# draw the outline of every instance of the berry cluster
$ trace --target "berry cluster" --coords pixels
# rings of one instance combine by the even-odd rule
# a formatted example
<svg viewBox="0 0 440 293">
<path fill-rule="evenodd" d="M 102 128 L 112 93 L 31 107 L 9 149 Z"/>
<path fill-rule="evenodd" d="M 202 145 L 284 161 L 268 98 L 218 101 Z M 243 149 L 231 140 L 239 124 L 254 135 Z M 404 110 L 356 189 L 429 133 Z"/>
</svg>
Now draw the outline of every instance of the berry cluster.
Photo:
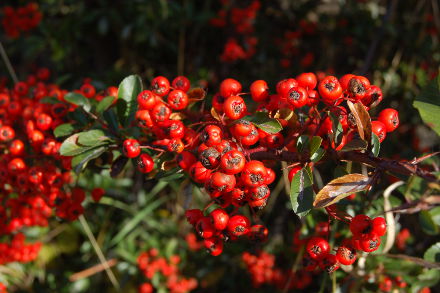
<svg viewBox="0 0 440 293">
<path fill-rule="evenodd" d="M 227 62 L 233 62 L 242 59 L 247 59 L 253 56 L 256 52 L 257 38 L 253 36 L 255 19 L 261 6 L 260 1 L 256 0 L 252 1 L 248 6 L 240 8 L 238 7 L 231 7 L 233 1 L 225 0 L 221 0 L 223 8 L 219 10 L 217 16 L 209 21 L 211 25 L 217 27 L 225 27 L 231 25 L 235 33 L 240 36 L 245 46 L 240 45 L 240 40 L 236 37 L 232 37 L 228 39 L 224 47 L 221 57 L 222 61 Z"/>
<path fill-rule="evenodd" d="M 41 243 L 38 242 L 29 244 L 25 244 L 25 235 L 21 233 L 16 233 L 12 238 L 9 244 L 7 243 L 0 243 L 0 264 L 5 264 L 13 262 L 19 262 L 24 263 L 32 261 L 37 257 L 41 247 Z M 1 286 L 0 291 L 1 293 Z"/>
<path fill-rule="evenodd" d="M 26 32 L 31 30 L 37 26 L 40 22 L 42 18 L 42 14 L 39 10 L 38 4 L 35 2 L 29 2 L 27 5 L 20 7 L 15 8 L 10 6 L 3 7 L 2 11 L 3 17 L 2 22 L 3 28 L 7 36 L 11 38 L 15 38 L 19 37 L 22 32 Z"/>
<path fill-rule="evenodd" d="M 387 276 L 385 276 L 379 283 L 379 290 L 383 291 L 384 292 L 391 292 L 393 288 L 405 288 L 407 287 L 407 283 L 404 281 L 403 280 L 401 276 L 398 276 L 394 278 Z"/>
<path fill-rule="evenodd" d="M 180 257 L 177 255 L 172 255 L 168 261 L 165 257 L 160 257 L 157 249 L 150 249 L 150 250 L 139 255 L 137 262 L 139 268 L 147 279 L 150 280 L 158 273 L 164 278 L 163 282 L 168 290 L 173 293 L 184 293 L 193 290 L 197 287 L 197 280 L 193 278 L 187 279 L 182 277 L 179 270 L 178 265 L 180 262 Z M 139 293 L 150 293 L 154 291 L 153 284 L 146 282 L 139 286 Z"/>
<path fill-rule="evenodd" d="M 64 97 L 67 92 L 56 85 L 49 83 L 50 73 L 47 68 L 41 68 L 34 75 L 30 75 L 25 81 L 16 83 L 13 89 L 4 88 L 0 89 L 0 191 L 2 203 L 0 210 L 0 235 L 10 235 L 14 239 L 22 239 L 24 234 L 15 234 L 25 227 L 40 226 L 47 226 L 49 218 L 55 215 L 60 218 L 71 221 L 77 219 L 79 215 L 83 213 L 82 203 L 86 195 L 85 191 L 78 187 L 72 188 L 67 187 L 73 181 L 70 173 L 71 167 L 71 157 L 60 157 L 59 150 L 61 143 L 53 134 L 53 130 L 59 125 L 71 121 L 69 115 L 77 106 L 65 102 Z M 13 246 L 4 245 L 1 250 L 2 262 L 16 261 L 28 261 L 34 259 L 40 247 L 38 243 L 32 246 L 22 244 L 18 245 L 19 240 L 12 240 Z M 90 92 L 91 86 L 84 84 L 79 92 L 86 96 L 98 98 L 103 93 L 91 96 Z M 92 192 L 92 196 L 97 202 L 103 194 L 103 190 L 97 189 Z M 43 99 L 48 96 L 52 99 L 49 104 Z"/>
<path fill-rule="evenodd" d="M 237 211 L 246 205 L 254 212 L 265 207 L 270 195 L 269 185 L 275 180 L 275 172 L 261 161 L 251 159 L 252 153 L 259 150 L 275 149 L 296 152 L 296 141 L 299 135 L 321 136 L 323 140 L 322 147 L 340 150 L 347 143 L 358 137 L 357 121 L 349 109 L 349 103 L 357 103 L 367 110 L 379 104 L 382 99 L 382 94 L 379 88 L 373 85 L 365 77 L 348 74 L 339 79 L 333 76 L 326 76 L 319 83 L 315 73 L 303 73 L 294 78 L 285 79 L 276 84 L 276 94 L 270 94 L 268 85 L 263 79 L 251 83 L 249 95 L 256 104 L 250 112 L 243 96 L 241 83 L 231 78 L 224 80 L 220 85 L 219 92 L 213 96 L 211 113 L 198 113 L 196 123 L 185 125 L 183 120 L 197 114 L 187 109 L 190 104 L 205 97 L 202 89 L 192 89 L 189 80 L 183 76 L 176 77 L 171 83 L 163 75 L 152 79 L 150 90 L 141 91 L 137 97 L 138 107 L 136 114 L 137 122 L 143 133 L 140 139 L 126 138 L 123 142 L 122 151 L 125 156 L 134 160 L 139 172 L 150 173 L 155 169 L 155 161 L 166 152 L 175 154 L 175 163 L 209 194 L 211 201 L 204 210 L 194 209 L 186 211 L 186 217 L 203 239 L 205 246 L 212 255 L 219 255 L 223 249 L 223 242 L 245 236 L 254 241 L 265 241 L 268 233 L 267 227 L 258 223 L 252 226 L 250 218 Z M 243 117 L 257 112 L 273 115 L 282 110 L 304 113 L 309 108 L 307 116 L 303 121 L 276 118 L 280 124 L 286 128 L 283 132 L 267 132 Z M 393 131 L 399 124 L 397 110 L 386 109 L 379 113 L 378 119 L 372 122 L 372 130 L 382 142 L 387 131 Z M 336 146 L 332 138 L 334 121 L 330 117 L 331 112 L 337 117 L 342 129 L 342 139 Z M 302 167 L 300 163 L 295 163 L 288 173 L 290 181 Z M 214 203 L 219 206 L 208 213 L 207 208 Z M 318 110 L 322 102 L 324 108 Z M 153 157 L 152 152 L 160 153 Z"/>
<path fill-rule="evenodd" d="M 310 273 L 303 270 L 299 270 L 295 272 L 287 271 L 277 267 L 275 263 L 275 256 L 269 253 L 261 251 L 255 255 L 247 252 L 242 254 L 242 260 L 245 264 L 246 268 L 250 275 L 252 280 L 252 284 L 254 288 L 259 288 L 264 285 L 269 285 L 274 286 L 280 290 L 282 290 L 286 288 L 291 290 L 296 289 L 302 290 L 309 286 L 312 282 L 312 276 Z"/>
<path fill-rule="evenodd" d="M 338 269 L 341 265 L 351 265 L 356 261 L 357 255 L 357 251 L 372 252 L 378 249 L 381 242 L 381 238 L 386 232 L 386 223 L 384 218 L 378 217 L 371 219 L 365 215 L 358 215 L 353 217 L 350 223 L 350 229 L 353 235 L 353 237 L 349 239 L 345 239 L 336 251 L 336 254 L 330 254 L 331 249 L 328 241 L 323 238 L 315 236 L 308 240 L 306 247 L 307 254 L 304 259 L 304 268 L 308 271 L 315 271 L 318 267 L 321 269 L 331 273 Z M 323 235 L 327 234 L 327 231 L 323 231 Z"/>
</svg>

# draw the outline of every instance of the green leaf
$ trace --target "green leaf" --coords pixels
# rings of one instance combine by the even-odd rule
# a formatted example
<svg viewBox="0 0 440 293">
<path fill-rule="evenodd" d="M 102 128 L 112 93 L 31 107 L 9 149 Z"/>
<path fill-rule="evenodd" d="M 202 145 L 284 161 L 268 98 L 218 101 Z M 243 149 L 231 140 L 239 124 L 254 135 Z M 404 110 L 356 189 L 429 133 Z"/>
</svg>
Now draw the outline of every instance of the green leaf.
<svg viewBox="0 0 440 293">
<path fill-rule="evenodd" d="M 439 232 L 438 226 L 435 223 L 432 218 L 430 213 L 427 211 L 421 211 L 419 214 L 419 221 L 422 229 L 426 234 L 431 235 L 437 235 Z"/>
<path fill-rule="evenodd" d="M 330 113 L 330 118 L 332 121 L 332 133 L 333 139 L 332 139 L 335 143 L 335 145 L 339 145 L 341 142 L 344 134 L 343 133 L 343 129 L 342 125 L 339 120 L 339 119 L 334 113 Z"/>
<path fill-rule="evenodd" d="M 96 112 L 99 113 L 101 113 L 108 109 L 113 103 L 114 102 L 116 98 L 112 96 L 107 96 L 99 102 L 96 108 Z"/>
<path fill-rule="evenodd" d="M 304 217 L 313 207 L 314 194 L 313 187 L 313 178 L 310 170 L 308 167 L 304 167 L 296 173 L 292 180 L 290 188 L 290 198 L 292 206 L 293 211 L 300 217 Z"/>
<path fill-rule="evenodd" d="M 440 242 L 437 242 L 428 249 L 426 251 L 424 254 L 424 259 L 427 261 L 439 263 L 440 261 Z"/>
<path fill-rule="evenodd" d="M 70 123 L 66 123 L 58 126 L 54 129 L 54 133 L 55 137 L 62 137 L 70 135 L 75 131 L 75 127 Z"/>
<path fill-rule="evenodd" d="M 321 145 L 322 141 L 322 138 L 318 136 L 313 136 L 310 142 L 310 154 L 314 154 L 318 149 Z"/>
<path fill-rule="evenodd" d="M 268 133 L 273 134 L 280 132 L 283 129 L 281 125 L 277 119 L 271 118 L 269 117 L 267 112 L 257 112 L 253 115 L 244 117 L 243 119 L 251 122 L 257 127 Z"/>
<path fill-rule="evenodd" d="M 104 120 L 108 123 L 109 128 L 115 133 L 119 133 L 119 126 L 118 122 L 117 117 L 113 109 L 109 109 L 105 111 L 104 110 L 103 116 Z"/>
<path fill-rule="evenodd" d="M 79 174 L 87 165 L 89 161 L 98 157 L 102 154 L 107 150 L 107 146 L 101 146 L 87 151 L 74 157 L 72 160 L 72 167 L 73 167 L 76 174 Z"/>
<path fill-rule="evenodd" d="M 94 148 L 94 146 L 81 146 L 77 144 L 78 136 L 79 138 L 79 133 L 76 133 L 66 139 L 62 144 L 59 151 L 62 156 L 75 156 L 79 154 L 83 153 Z"/>
<path fill-rule="evenodd" d="M 88 112 L 90 111 L 91 107 L 90 101 L 85 97 L 82 95 L 78 93 L 70 92 L 64 96 L 65 101 L 78 106 L 82 106 L 85 111 Z"/>
<path fill-rule="evenodd" d="M 362 150 L 363 150 L 367 149 L 368 145 L 368 144 L 366 141 L 359 138 L 354 138 L 346 144 L 341 150 L 342 151 Z"/>
<path fill-rule="evenodd" d="M 440 136 L 440 119 L 438 118 L 440 115 L 440 75 L 435 81 L 435 79 L 428 83 L 426 87 L 424 87 L 413 103 L 413 107 L 417 108 L 423 121 L 435 131 Z"/>
<path fill-rule="evenodd" d="M 438 206 L 430 210 L 429 211 L 430 215 L 434 222 L 437 226 L 440 226 L 440 206 Z"/>
<path fill-rule="evenodd" d="M 312 154 L 310 158 L 312 162 L 316 163 L 317 162 L 320 160 L 321 160 L 325 153 L 325 150 L 322 148 L 318 148 L 317 151 Z"/>
<path fill-rule="evenodd" d="M 95 129 L 79 133 L 79 136 L 77 142 L 78 144 L 86 146 L 95 146 L 105 144 L 110 138 L 105 134 L 103 130 L 98 129 Z"/>
<path fill-rule="evenodd" d="M 375 133 L 372 133 L 372 152 L 375 157 L 377 157 L 380 151 L 380 141 L 378 137 Z"/>
<path fill-rule="evenodd" d="M 49 97 L 45 97 L 40 100 L 40 103 L 49 104 L 56 104 L 60 103 L 60 99 L 59 101 L 58 99 L 54 97 L 51 97 L 47 96 Z"/>
<path fill-rule="evenodd" d="M 110 242 L 110 246 L 112 246 L 118 243 L 126 237 L 133 229 L 153 211 L 158 207 L 164 202 L 168 200 L 168 198 L 166 197 L 160 197 L 155 201 L 151 203 L 148 204 L 143 210 L 139 211 L 135 217 L 130 219 L 129 221 L 123 224 L 122 229 L 120 229 L 118 233 Z"/>
<path fill-rule="evenodd" d="M 305 135 L 303 135 L 299 137 L 297 141 L 297 152 L 299 153 L 303 153 L 307 148 L 308 150 L 310 145 L 309 142 L 309 136 Z"/>
<path fill-rule="evenodd" d="M 138 106 L 137 102 L 137 98 L 138 94 L 142 91 L 142 83 L 141 78 L 137 75 L 130 75 L 123 80 L 120 84 L 118 90 L 118 100 L 117 107 L 118 117 L 120 117 L 122 126 L 129 126 L 134 119 L 136 110 Z"/>
<path fill-rule="evenodd" d="M 413 293 L 417 293 L 424 287 L 430 287 L 436 285 L 440 280 L 440 274 L 438 269 L 431 269 L 426 271 L 425 271 L 417 276 L 417 281 L 413 284 L 411 286 L 411 292 Z"/>
</svg>

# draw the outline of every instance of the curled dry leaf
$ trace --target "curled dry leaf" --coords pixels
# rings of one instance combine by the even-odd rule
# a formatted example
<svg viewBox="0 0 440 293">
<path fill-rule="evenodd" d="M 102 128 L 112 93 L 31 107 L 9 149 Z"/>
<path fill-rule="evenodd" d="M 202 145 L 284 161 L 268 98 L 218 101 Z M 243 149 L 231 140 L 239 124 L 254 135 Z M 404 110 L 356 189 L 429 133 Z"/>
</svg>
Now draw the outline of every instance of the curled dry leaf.
<svg viewBox="0 0 440 293">
<path fill-rule="evenodd" d="M 220 115 L 218 114 L 214 107 L 212 107 L 210 112 L 212 117 L 218 121 L 221 121 Z"/>
<path fill-rule="evenodd" d="M 184 114 L 181 112 L 174 112 L 170 115 L 169 119 L 174 120 L 182 120 L 186 118 L 185 114 Z"/>
<path fill-rule="evenodd" d="M 189 102 L 199 101 L 203 100 L 206 96 L 206 92 L 204 89 L 200 88 L 195 88 L 191 90 L 187 93 L 189 100 Z"/>
<path fill-rule="evenodd" d="M 354 173 L 356 174 L 349 174 L 335 179 L 330 182 L 325 186 L 319 192 L 316 196 L 313 205 L 316 208 L 321 208 L 326 207 L 335 203 L 353 193 L 359 192 L 367 189 L 371 181 L 369 177 L 364 175 Z"/>
<path fill-rule="evenodd" d="M 174 160 L 170 161 L 165 161 L 161 164 L 161 168 L 159 168 L 163 171 L 167 171 L 172 169 L 176 167 L 177 166 L 177 162 Z"/>
<path fill-rule="evenodd" d="M 369 114 L 363 105 L 359 102 L 355 104 L 354 105 L 351 101 L 347 101 L 348 106 L 356 121 L 358 132 L 361 138 L 370 144 L 371 142 L 372 130 L 371 119 Z"/>
</svg>

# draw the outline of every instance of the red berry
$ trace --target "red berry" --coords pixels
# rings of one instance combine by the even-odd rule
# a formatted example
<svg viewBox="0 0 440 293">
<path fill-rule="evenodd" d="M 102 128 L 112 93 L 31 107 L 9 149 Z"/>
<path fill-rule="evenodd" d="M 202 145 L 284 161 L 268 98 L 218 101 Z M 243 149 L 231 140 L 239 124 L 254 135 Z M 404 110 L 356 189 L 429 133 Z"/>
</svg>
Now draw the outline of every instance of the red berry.
<svg viewBox="0 0 440 293">
<path fill-rule="evenodd" d="M 324 270 L 329 273 L 332 273 L 338 269 L 339 269 L 340 265 L 338 261 L 336 256 L 333 254 L 326 254 L 320 259 L 319 264 L 320 268 L 323 270 Z"/>
<path fill-rule="evenodd" d="M 188 222 L 192 225 L 194 225 L 204 216 L 203 213 L 200 209 L 190 209 L 192 210 L 188 210 L 185 212 L 185 216 Z"/>
<path fill-rule="evenodd" d="M 174 90 L 169 93 L 168 98 L 168 103 L 171 109 L 176 110 L 182 110 L 186 108 L 189 102 L 187 94 L 184 91 L 180 90 Z"/>
<path fill-rule="evenodd" d="M 368 239 L 360 239 L 360 246 L 363 251 L 368 252 L 372 252 L 378 249 L 381 243 L 381 241 L 380 237 L 373 233 L 370 233 Z"/>
<path fill-rule="evenodd" d="M 250 222 L 248 218 L 242 215 L 237 215 L 230 217 L 229 222 L 228 220 L 227 230 L 230 235 L 238 237 L 244 235 L 246 235 L 249 231 L 250 226 Z"/>
<path fill-rule="evenodd" d="M 227 174 L 236 174 L 240 173 L 243 169 L 245 165 L 246 161 L 246 159 L 242 152 L 241 152 L 237 150 L 231 150 L 222 156 L 220 162 L 220 168 Z"/>
<path fill-rule="evenodd" d="M 170 84 L 167 78 L 162 76 L 157 76 L 159 77 L 155 77 L 151 82 L 151 90 L 156 94 L 161 97 L 167 95 L 170 89 Z"/>
<path fill-rule="evenodd" d="M 257 80 L 252 83 L 250 87 L 250 91 L 252 99 L 256 102 L 261 102 L 267 99 L 269 95 L 268 85 L 267 85 L 266 81 L 262 80 Z"/>
<path fill-rule="evenodd" d="M 218 208 L 209 213 L 212 220 L 213 226 L 214 224 L 215 229 L 220 231 L 226 229 L 229 220 L 229 216 L 227 212 L 222 209 Z"/>
<path fill-rule="evenodd" d="M 320 95 L 324 103 L 328 105 L 337 105 L 342 102 L 342 88 L 338 81 L 336 77 L 332 76 L 328 76 L 319 82 L 318 89 Z"/>
<path fill-rule="evenodd" d="M 318 260 L 325 256 L 329 251 L 330 249 L 329 244 L 325 239 L 318 237 L 312 237 L 308 242 L 306 248 L 306 250 L 312 259 Z"/>
<path fill-rule="evenodd" d="M 201 237 L 205 239 L 210 238 L 214 236 L 216 232 L 216 230 L 212 224 L 211 219 L 208 217 L 203 217 L 199 219 L 196 224 L 196 229 L 198 233 L 200 236 Z"/>
<path fill-rule="evenodd" d="M 236 120 L 241 118 L 245 116 L 247 111 L 247 108 L 245 103 L 243 99 L 239 96 L 229 96 L 225 101 L 223 105 L 223 110 L 227 117 L 233 120 Z"/>
<path fill-rule="evenodd" d="M 372 230 L 371 220 L 368 216 L 361 214 L 362 215 L 357 215 L 353 217 L 351 222 L 350 223 L 350 230 L 353 234 L 355 236 L 359 236 L 369 234 Z"/>
<path fill-rule="evenodd" d="M 105 190 L 102 188 L 95 188 L 91 191 L 91 195 L 93 199 L 95 202 L 99 202 L 102 197 L 105 193 Z"/>
<path fill-rule="evenodd" d="M 298 82 L 294 79 L 292 78 L 288 78 L 290 79 L 285 79 L 281 81 L 278 82 L 276 86 L 276 90 L 278 95 L 283 98 L 286 98 L 291 88 L 296 87 L 298 86 Z"/>
<path fill-rule="evenodd" d="M 130 158 L 134 158 L 138 156 L 139 155 L 141 151 L 139 143 L 136 139 L 126 139 L 123 143 L 123 152 L 126 157 Z"/>
<path fill-rule="evenodd" d="M 138 170 L 143 173 L 147 173 L 151 172 L 154 168 L 154 162 L 150 155 L 143 153 L 138 157 L 136 161 L 136 165 Z"/>
<path fill-rule="evenodd" d="M 386 136 L 386 127 L 382 122 L 378 121 L 373 121 L 371 122 L 372 126 L 372 132 L 378 136 L 380 143 L 381 141 L 382 143 Z"/>
<path fill-rule="evenodd" d="M 370 87 L 370 83 L 367 78 L 366 78 L 362 76 L 354 76 L 356 77 L 352 77 L 349 81 L 347 90 L 351 97 L 355 99 L 356 100 L 358 100 L 363 99 Z"/>
<path fill-rule="evenodd" d="M 218 237 L 214 237 L 210 238 L 204 239 L 204 245 L 205 247 L 211 255 L 216 256 L 220 255 L 222 253 L 224 244 L 223 245 L 223 241 Z"/>
<path fill-rule="evenodd" d="M 384 235 L 385 235 L 387 226 L 386 223 L 385 219 L 382 217 L 377 217 L 372 220 L 372 232 L 379 236 L 380 237 Z"/>
<path fill-rule="evenodd" d="M 301 87 L 292 87 L 288 92 L 287 96 L 287 100 L 295 109 L 300 108 L 306 105 L 308 100 L 308 94 L 305 88 Z"/>
<path fill-rule="evenodd" d="M 220 95 L 224 97 L 225 98 L 227 98 L 231 96 L 239 94 L 242 90 L 242 86 L 241 85 L 237 80 L 230 78 L 223 80 L 220 85 Z"/>
<path fill-rule="evenodd" d="M 190 89 L 191 85 L 189 79 L 184 76 L 177 76 L 172 82 L 172 87 L 177 90 L 181 90 L 185 92 L 186 92 Z"/>
<path fill-rule="evenodd" d="M 317 83 L 317 78 L 315 74 L 313 73 L 302 73 L 296 77 L 296 79 L 300 87 L 306 88 L 308 90 L 312 90 L 316 87 Z"/>
<path fill-rule="evenodd" d="M 378 121 L 382 122 L 385 126 L 386 132 L 391 132 L 395 130 L 399 125 L 399 120 L 398 113 L 399 112 L 394 109 L 390 108 L 388 108 L 381 111 L 378 116 Z"/>
<path fill-rule="evenodd" d="M 267 172 L 265 167 L 263 163 L 259 161 L 254 160 L 245 164 L 245 165 L 241 173 L 241 179 L 244 184 L 249 187 L 256 187 L 261 185 L 264 184 L 265 179 Z"/>
<path fill-rule="evenodd" d="M 141 92 L 140 92 L 137 97 L 137 101 L 140 109 L 147 110 L 153 109 L 156 104 L 160 99 L 158 98 L 156 94 L 149 90 L 145 90 Z"/>
<path fill-rule="evenodd" d="M 352 247 L 349 245 L 341 245 L 343 246 L 339 246 L 339 247 L 336 254 L 337 259 L 341 264 L 345 265 L 349 265 L 353 264 L 356 260 L 356 250 Z"/>
</svg>

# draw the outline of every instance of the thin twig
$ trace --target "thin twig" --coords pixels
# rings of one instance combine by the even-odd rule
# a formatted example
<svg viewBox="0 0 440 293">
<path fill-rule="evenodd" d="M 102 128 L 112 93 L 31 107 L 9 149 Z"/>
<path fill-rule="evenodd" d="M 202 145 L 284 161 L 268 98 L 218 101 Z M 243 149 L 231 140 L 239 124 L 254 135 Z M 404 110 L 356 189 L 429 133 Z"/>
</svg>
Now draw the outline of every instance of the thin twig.
<svg viewBox="0 0 440 293">
<path fill-rule="evenodd" d="M 16 74 L 14 69 L 5 50 L 1 41 L 0 42 L 0 53 L 5 64 L 14 83 L 18 83 L 19 81 Z"/>
<path fill-rule="evenodd" d="M 84 216 L 80 214 L 79 219 L 79 220 L 96 253 L 111 282 L 117 291 L 121 288 L 115 276 L 109 266 L 108 262 L 103 254 L 101 249 L 98 244 Z"/>
<path fill-rule="evenodd" d="M 100 263 L 82 271 L 78 272 L 74 274 L 69 277 L 69 281 L 73 282 L 77 281 L 81 279 L 87 278 L 91 276 L 104 270 L 105 270 L 105 265 L 108 267 L 112 267 L 116 265 L 118 260 L 114 259 L 110 259 L 104 263 Z"/>
</svg>

